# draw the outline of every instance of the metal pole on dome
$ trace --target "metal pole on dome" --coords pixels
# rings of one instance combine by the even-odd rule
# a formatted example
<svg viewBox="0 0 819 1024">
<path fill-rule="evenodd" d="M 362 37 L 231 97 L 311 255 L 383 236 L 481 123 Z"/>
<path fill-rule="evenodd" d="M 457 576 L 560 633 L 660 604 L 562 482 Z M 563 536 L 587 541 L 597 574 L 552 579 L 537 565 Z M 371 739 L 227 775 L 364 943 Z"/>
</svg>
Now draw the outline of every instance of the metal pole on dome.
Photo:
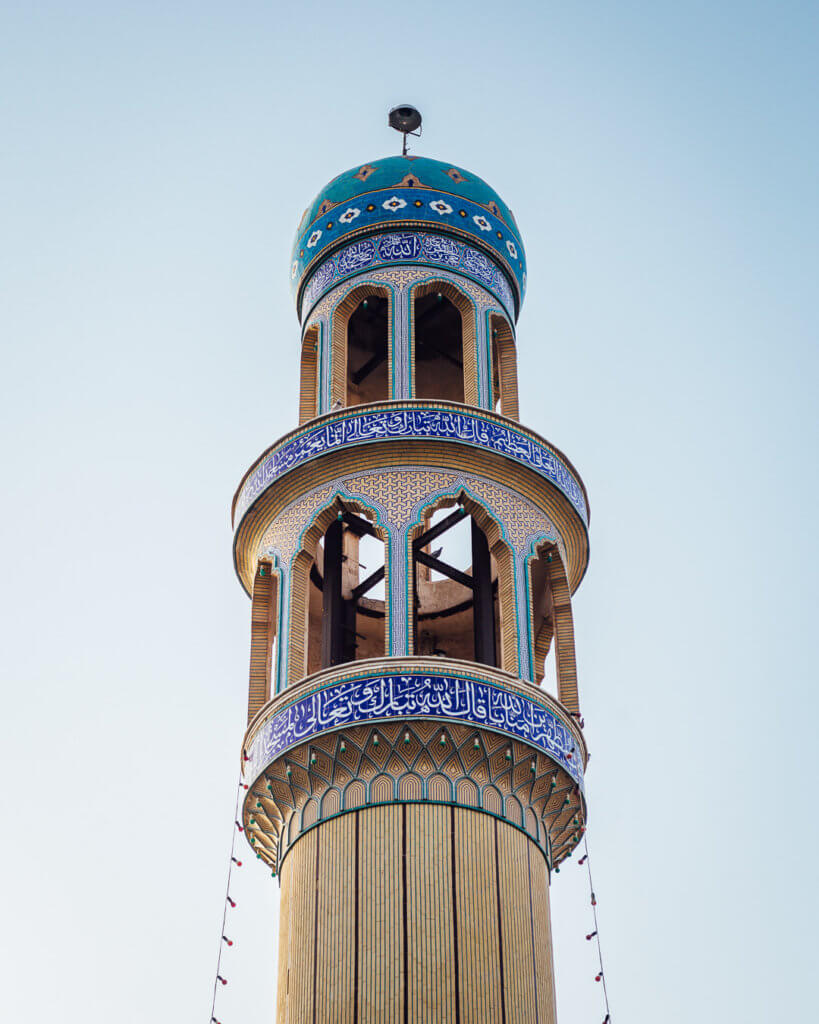
<svg viewBox="0 0 819 1024">
<path fill-rule="evenodd" d="M 416 107 L 406 104 L 392 108 L 389 113 L 388 120 L 388 125 L 403 134 L 402 152 L 402 156 L 407 156 L 407 134 L 421 137 L 422 116 Z"/>
</svg>

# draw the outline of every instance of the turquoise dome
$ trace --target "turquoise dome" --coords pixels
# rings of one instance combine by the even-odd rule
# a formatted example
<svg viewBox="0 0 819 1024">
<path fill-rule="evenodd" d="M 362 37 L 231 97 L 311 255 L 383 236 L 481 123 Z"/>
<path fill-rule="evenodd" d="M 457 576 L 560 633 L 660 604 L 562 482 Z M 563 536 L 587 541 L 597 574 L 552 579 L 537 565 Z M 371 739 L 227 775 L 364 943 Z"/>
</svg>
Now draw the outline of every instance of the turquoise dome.
<svg viewBox="0 0 819 1024">
<path fill-rule="evenodd" d="M 516 315 L 522 301 L 526 280 L 524 246 L 512 212 L 494 189 L 473 172 L 449 163 L 418 156 L 391 156 L 357 166 L 337 176 L 324 187 L 304 213 L 296 236 L 291 265 L 291 279 L 300 309 L 304 298 L 304 287 L 324 263 L 344 246 L 350 247 L 362 270 L 367 264 L 363 262 L 373 246 L 355 248 L 349 243 L 384 232 L 424 232 L 411 241 L 411 235 L 389 235 L 392 251 L 404 250 L 405 262 L 427 262 L 425 256 L 434 249 L 436 257 L 428 262 L 448 265 L 486 283 L 501 268 L 514 295 L 512 314 Z M 426 232 L 433 232 L 433 242 L 425 244 Z"/>
</svg>

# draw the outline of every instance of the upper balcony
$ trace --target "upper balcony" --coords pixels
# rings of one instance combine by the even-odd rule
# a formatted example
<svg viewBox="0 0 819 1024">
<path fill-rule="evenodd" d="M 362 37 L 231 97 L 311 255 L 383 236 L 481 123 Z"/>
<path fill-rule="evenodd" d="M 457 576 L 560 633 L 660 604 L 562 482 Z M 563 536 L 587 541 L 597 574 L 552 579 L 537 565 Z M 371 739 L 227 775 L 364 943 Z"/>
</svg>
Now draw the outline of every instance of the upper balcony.
<svg viewBox="0 0 819 1024">
<path fill-rule="evenodd" d="M 251 588 L 259 541 L 276 516 L 307 491 L 357 473 L 400 467 L 434 467 L 478 475 L 534 504 L 556 525 L 568 552 L 567 574 L 573 591 L 580 582 L 588 560 L 588 498 L 581 478 L 565 455 L 534 432 L 499 414 L 456 403 L 435 401 L 375 402 L 341 409 L 315 418 L 281 438 L 255 461 L 243 478 L 233 500 L 234 552 L 237 571 L 248 592 Z"/>
</svg>

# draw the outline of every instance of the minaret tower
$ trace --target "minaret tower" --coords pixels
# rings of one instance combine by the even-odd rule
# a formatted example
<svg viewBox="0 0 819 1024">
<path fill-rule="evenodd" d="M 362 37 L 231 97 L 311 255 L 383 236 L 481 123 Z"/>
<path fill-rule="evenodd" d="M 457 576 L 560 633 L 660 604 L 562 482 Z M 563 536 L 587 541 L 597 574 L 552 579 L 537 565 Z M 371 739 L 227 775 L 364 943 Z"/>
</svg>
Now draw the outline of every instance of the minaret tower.
<svg viewBox="0 0 819 1024">
<path fill-rule="evenodd" d="M 282 1024 L 551 1024 L 556 1020 L 548 890 L 553 873 L 582 838 L 586 811 L 582 778 L 587 756 L 580 727 L 571 601 L 588 565 L 588 502 L 579 474 L 559 450 L 519 422 L 515 325 L 526 287 L 524 245 L 511 211 L 493 189 L 467 168 L 413 155 L 371 160 L 335 177 L 309 206 L 298 229 L 290 272 L 302 331 L 298 426 L 256 458 L 241 482 L 233 503 L 235 569 L 252 602 L 248 727 L 243 744 L 243 824 L 254 851 L 281 881 L 278 1020 Z M 401 107 L 390 116 L 404 132 L 421 121 L 412 107 Z M 555 695 L 542 688 L 546 659 L 554 659 Z M 270 395 L 285 395 L 289 382 L 271 380 Z"/>
</svg>

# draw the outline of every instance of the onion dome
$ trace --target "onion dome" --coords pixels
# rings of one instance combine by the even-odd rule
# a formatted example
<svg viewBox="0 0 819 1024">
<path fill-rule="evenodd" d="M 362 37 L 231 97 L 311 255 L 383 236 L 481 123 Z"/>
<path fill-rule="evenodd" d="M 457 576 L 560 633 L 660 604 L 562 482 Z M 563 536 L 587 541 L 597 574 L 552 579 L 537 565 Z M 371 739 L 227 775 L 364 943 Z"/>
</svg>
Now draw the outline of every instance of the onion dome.
<svg viewBox="0 0 819 1024">
<path fill-rule="evenodd" d="M 387 233 L 404 232 L 400 245 L 390 233 L 384 250 L 392 253 L 392 261 L 441 266 L 460 272 L 509 295 L 512 315 L 518 314 L 526 285 L 525 254 L 521 236 L 511 210 L 487 183 L 472 172 L 445 162 L 412 155 L 392 156 L 351 168 L 327 184 L 304 213 L 296 236 L 291 265 L 291 282 L 301 315 L 307 289 L 311 298 L 331 285 L 338 270 L 336 262 L 357 271 L 379 262 L 379 250 L 373 242 L 357 246 L 353 243 Z M 321 267 L 321 289 L 312 281 Z"/>
</svg>

